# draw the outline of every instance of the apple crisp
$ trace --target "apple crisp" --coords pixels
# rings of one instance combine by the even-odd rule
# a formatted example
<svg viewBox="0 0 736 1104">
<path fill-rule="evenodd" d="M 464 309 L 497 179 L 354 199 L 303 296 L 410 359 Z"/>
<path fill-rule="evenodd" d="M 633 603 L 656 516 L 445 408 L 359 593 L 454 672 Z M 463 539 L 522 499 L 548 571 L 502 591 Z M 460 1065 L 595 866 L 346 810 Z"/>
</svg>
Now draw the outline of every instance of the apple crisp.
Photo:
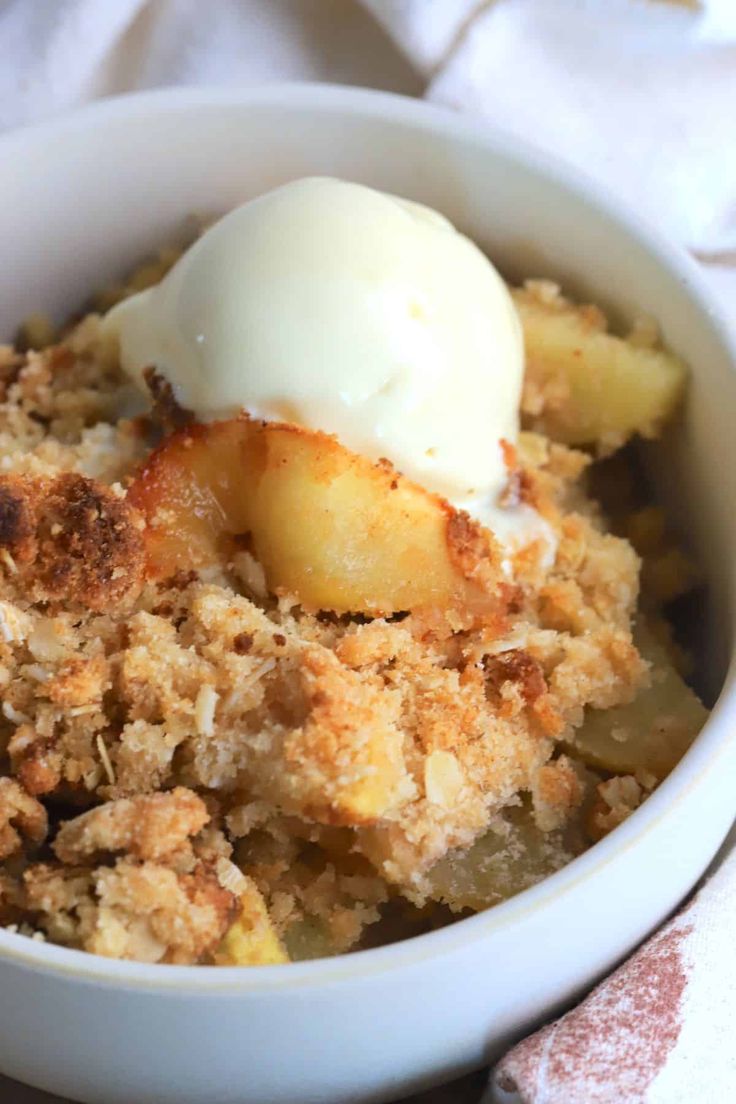
<svg viewBox="0 0 736 1104">
<path fill-rule="evenodd" d="M 626 536 L 614 535 L 588 487 L 589 469 L 636 434 L 655 436 L 674 409 L 683 387 L 683 366 L 657 345 L 656 332 L 640 325 L 627 340 L 611 334 L 599 309 L 570 304 L 551 283 L 531 282 L 515 293 L 528 344 L 522 433 L 517 447 L 507 446 L 508 503 L 534 506 L 553 536 L 506 554 L 487 530 L 390 468 L 355 456 L 326 435 L 246 419 L 193 426 L 152 376 L 153 410 L 131 416 L 131 391 L 94 313 L 42 349 L 0 347 L 0 915 L 11 929 L 97 954 L 148 962 L 252 965 L 316 957 L 409 936 L 496 903 L 545 877 L 622 822 L 661 781 L 697 735 L 707 713 L 683 681 L 662 608 L 697 577 L 651 505 L 624 510 Z M 638 599 L 643 561 L 652 589 Z"/>
</svg>

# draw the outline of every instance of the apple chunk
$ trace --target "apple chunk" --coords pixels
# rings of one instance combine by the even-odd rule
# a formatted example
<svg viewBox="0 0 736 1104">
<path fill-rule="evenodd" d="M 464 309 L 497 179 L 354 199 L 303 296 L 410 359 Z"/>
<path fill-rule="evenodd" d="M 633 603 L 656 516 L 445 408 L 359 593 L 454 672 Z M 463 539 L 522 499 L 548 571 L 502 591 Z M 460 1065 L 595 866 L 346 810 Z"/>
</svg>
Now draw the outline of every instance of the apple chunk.
<svg viewBox="0 0 736 1104">
<path fill-rule="evenodd" d="M 682 360 L 659 346 L 644 347 L 608 332 L 606 318 L 597 308 L 572 304 L 561 296 L 545 298 L 535 293 L 533 285 L 513 291 L 514 301 L 523 326 L 526 355 L 525 383 L 522 410 L 536 430 L 568 445 L 598 445 L 605 453 L 614 450 L 636 433 L 646 437 L 657 437 L 661 428 L 672 416 L 685 390 L 687 372 Z"/>
<path fill-rule="evenodd" d="M 500 616 L 505 593 L 498 549 L 490 533 L 443 500 L 400 476 L 388 464 L 372 462 L 345 449 L 334 437 L 287 424 L 259 422 L 244 416 L 230 421 L 189 426 L 166 439 L 147 461 L 130 488 L 130 501 L 145 515 L 148 577 L 163 579 L 182 569 L 194 569 L 229 558 L 238 544 L 247 546 L 263 567 L 270 591 L 295 595 L 306 608 L 385 615 L 407 610 L 437 608 L 488 620 Z"/>
<path fill-rule="evenodd" d="M 661 780 L 673 769 L 691 745 L 708 718 L 708 711 L 677 672 L 665 648 L 645 626 L 639 626 L 635 634 L 635 642 L 642 656 L 651 663 L 651 682 L 630 703 L 603 710 L 589 709 L 581 727 L 575 731 L 570 748 L 587 764 L 616 773 L 634 773 L 641 769 Z"/>
<path fill-rule="evenodd" d="M 483 910 L 511 897 L 553 873 L 582 851 L 586 847 L 577 816 L 563 830 L 546 833 L 538 828 L 528 805 L 507 810 L 493 825 L 468 848 L 451 852 L 431 867 L 424 877 L 422 887 L 430 899 L 442 901 L 455 911 L 464 909 Z"/>
</svg>

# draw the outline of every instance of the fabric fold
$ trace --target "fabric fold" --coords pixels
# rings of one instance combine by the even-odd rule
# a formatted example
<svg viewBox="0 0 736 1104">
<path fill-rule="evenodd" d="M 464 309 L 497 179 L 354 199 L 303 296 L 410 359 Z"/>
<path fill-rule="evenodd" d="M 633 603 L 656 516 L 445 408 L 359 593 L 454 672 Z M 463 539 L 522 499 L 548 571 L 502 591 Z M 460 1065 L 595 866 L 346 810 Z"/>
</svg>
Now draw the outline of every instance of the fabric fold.
<svg viewBox="0 0 736 1104">
<path fill-rule="evenodd" d="M 733 1010 L 736 1005 L 736 958 L 733 954 L 731 931 L 736 905 L 736 853 L 727 851 L 726 859 L 687 906 L 571 1012 L 519 1043 L 495 1068 L 488 1104 L 519 1100 L 524 1104 L 691 1104 L 696 1101 L 732 1099 L 736 1084 L 736 1057 L 732 1043 Z"/>
</svg>

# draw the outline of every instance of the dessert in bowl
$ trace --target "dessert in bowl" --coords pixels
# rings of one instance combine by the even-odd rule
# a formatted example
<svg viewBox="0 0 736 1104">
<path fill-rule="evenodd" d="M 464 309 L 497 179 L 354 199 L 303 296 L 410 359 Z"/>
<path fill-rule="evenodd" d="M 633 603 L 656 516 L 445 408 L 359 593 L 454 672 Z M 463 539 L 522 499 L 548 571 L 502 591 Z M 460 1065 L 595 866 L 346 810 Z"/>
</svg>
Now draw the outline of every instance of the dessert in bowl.
<svg viewBox="0 0 736 1104">
<path fill-rule="evenodd" d="M 519 276 L 568 274 L 571 257 L 549 229 L 547 270 L 531 266 L 519 245 L 511 295 L 485 257 L 408 186 L 329 145 L 340 117 L 366 138 L 378 126 L 387 141 L 407 129 L 419 158 L 431 139 L 454 155 L 447 210 L 508 266 L 510 250 L 492 242 L 495 227 L 510 228 L 511 196 L 496 195 L 494 222 L 475 221 L 450 200 L 476 142 L 439 114 L 378 123 L 388 99 L 317 92 L 311 106 L 318 136 L 311 161 L 295 145 L 276 191 L 227 172 L 222 133 L 243 118 L 226 99 L 155 98 L 113 118 L 135 144 L 189 110 L 222 160 L 223 187 L 211 186 L 207 207 L 235 208 L 162 273 L 148 271 L 103 319 L 91 315 L 42 350 L 7 354 L 4 562 L 6 772 L 4 897 L 11 969 L 21 970 L 28 1017 L 40 979 L 76 1007 L 86 977 L 106 977 L 96 1001 L 163 1019 L 165 1048 L 136 1084 L 139 1097 L 183 1099 L 284 1099 L 296 1092 L 264 1041 L 277 1020 L 291 1062 L 307 1036 L 322 1055 L 300 1072 L 302 1098 L 339 1099 L 348 1091 L 375 1095 L 480 1060 L 479 1041 L 490 1045 L 564 997 L 643 934 L 699 872 L 727 823 L 725 804 L 692 849 L 683 846 L 661 886 L 618 924 L 608 915 L 601 947 L 576 938 L 548 960 L 555 915 L 570 915 L 563 880 L 593 914 L 637 877 L 627 843 L 673 807 L 667 791 L 704 746 L 703 738 L 664 782 L 706 718 L 681 676 L 660 606 L 690 582 L 687 561 L 648 502 L 619 502 L 617 520 L 641 548 L 648 570 L 638 613 L 639 557 L 627 537 L 610 534 L 583 479 L 593 454 L 612 453 L 635 434 L 653 437 L 684 401 L 686 369 L 699 352 L 672 334 L 671 299 L 646 286 L 671 268 L 623 222 L 608 240 L 640 251 L 627 322 L 643 312 L 662 320 L 666 348 L 650 324 L 609 332 L 600 309 L 575 305 L 545 278 L 519 285 Z M 595 239 L 610 216 L 549 173 L 497 150 L 486 164 L 496 189 L 508 174 L 556 199 L 561 222 L 570 202 Z M 447 982 L 484 964 L 526 974 L 518 994 L 503 984 L 490 1019 L 479 980 L 452 1002 Z M 171 216 L 202 206 L 195 175 L 183 173 L 176 206 L 167 192 L 146 240 L 166 241 Z M 276 111 L 296 133 L 301 108 L 264 92 L 250 103 L 249 142 Z M 213 1089 L 182 1052 L 202 1016 L 204 1045 L 223 1062 Z M 366 1078 L 354 1060 L 369 1023 L 379 1064 Z M 99 1100 L 99 1083 L 90 1071 L 74 1071 L 68 1091 Z M 423 1038 L 409 1042 L 411 1019 L 432 993 L 444 1006 L 423 1012 Z M 328 179 L 298 179 L 306 169 L 362 178 L 382 191 Z M 395 1000 L 390 1045 L 380 1048 L 378 1009 Z M 478 918 L 453 923 L 551 875 L 534 889 Z M 366 947 L 349 957 L 303 964 L 300 960 Z M 709 555 L 694 540 L 695 553 L 711 583 Z M 304 1009 L 313 1000 L 328 1014 L 320 1025 Z M 28 1077 L 20 1047 L 8 1069 Z M 249 1033 L 247 1061 L 231 1050 Z M 442 926 L 390 949 L 379 945 Z M 643 842 L 636 842 L 637 870 L 648 860 Z M 40 305 L 71 309 L 40 291 Z M 589 854 L 554 873 L 604 835 Z M 351 1022 L 334 1033 L 350 1001 Z M 431 1059 L 438 1031 L 448 1040 Z"/>
<path fill-rule="evenodd" d="M 4 713 L 8 773 L 3 779 L 5 919 L 17 930 L 115 958 L 190 964 L 258 965 L 337 953 L 447 923 L 451 914 L 487 907 L 542 878 L 625 819 L 680 759 L 704 723 L 706 712 L 677 672 L 677 651 L 659 607 L 688 589 L 693 570 L 667 539 L 661 512 L 647 504 L 622 522 L 650 555 L 639 603 L 640 560 L 630 540 L 611 534 L 583 479 L 595 455 L 615 455 L 634 435 L 656 437 L 684 398 L 686 370 L 641 324 L 629 340 L 611 334 L 599 309 L 568 303 L 553 283 L 531 280 L 511 294 L 482 252 L 435 212 L 351 182 L 311 177 L 290 182 L 237 208 L 210 227 L 152 287 L 128 294 L 104 315 L 92 313 L 41 349 L 6 350 L 5 472 L 1 477 Z M 139 386 L 141 414 L 130 416 L 129 380 Z M 134 286 L 160 275 L 150 265 L 129 282 Z"/>
</svg>

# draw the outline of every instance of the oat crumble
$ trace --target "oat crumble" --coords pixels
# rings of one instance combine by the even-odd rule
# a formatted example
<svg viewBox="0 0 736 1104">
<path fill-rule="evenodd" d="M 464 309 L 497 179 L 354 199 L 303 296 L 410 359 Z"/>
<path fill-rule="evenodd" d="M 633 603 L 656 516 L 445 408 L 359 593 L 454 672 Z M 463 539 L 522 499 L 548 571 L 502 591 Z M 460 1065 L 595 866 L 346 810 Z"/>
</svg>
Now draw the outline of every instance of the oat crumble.
<svg viewBox="0 0 736 1104">
<path fill-rule="evenodd" d="M 129 491 L 158 434 L 179 425 L 167 393 L 156 389 L 161 416 L 118 417 L 129 405 L 129 388 L 93 313 L 46 348 L 0 348 L 0 720 L 0 919 L 13 930 L 110 957 L 169 963 L 258 964 L 333 953 L 406 934 L 499 901 L 556 869 L 623 820 L 668 771 L 702 724 L 705 712 L 674 671 L 667 646 L 635 638 L 642 559 L 655 594 L 648 617 L 695 578 L 689 563 L 667 538 L 659 511 L 630 515 L 630 539 L 607 532 L 600 508 L 585 489 L 592 452 L 609 453 L 625 439 L 621 423 L 577 429 L 582 399 L 564 368 L 565 333 L 554 330 L 555 356 L 532 350 L 523 406 L 529 428 L 509 456 L 509 494 L 534 505 L 553 529 L 558 543 L 552 565 L 533 544 L 513 557 L 513 585 L 494 579 L 499 606 L 493 616 L 456 620 L 424 610 L 375 617 L 306 609 L 289 593 L 270 594 L 262 565 L 245 544 L 196 567 L 153 578 L 146 568 L 146 518 Z M 558 322 L 572 316 L 580 341 L 593 334 L 591 359 L 624 355 L 597 308 L 574 308 L 548 282 L 532 282 L 516 294 L 523 311 Z M 658 364 L 657 330 L 642 321 L 627 348 Z M 460 554 L 470 576 L 485 560 L 466 533 Z M 27 345 L 41 346 L 53 335 L 35 318 Z M 660 418 L 648 406 L 636 429 L 655 434 Z M 683 699 L 689 711 L 685 730 L 668 736 Z M 649 692 L 664 680 L 670 708 Z"/>
</svg>

